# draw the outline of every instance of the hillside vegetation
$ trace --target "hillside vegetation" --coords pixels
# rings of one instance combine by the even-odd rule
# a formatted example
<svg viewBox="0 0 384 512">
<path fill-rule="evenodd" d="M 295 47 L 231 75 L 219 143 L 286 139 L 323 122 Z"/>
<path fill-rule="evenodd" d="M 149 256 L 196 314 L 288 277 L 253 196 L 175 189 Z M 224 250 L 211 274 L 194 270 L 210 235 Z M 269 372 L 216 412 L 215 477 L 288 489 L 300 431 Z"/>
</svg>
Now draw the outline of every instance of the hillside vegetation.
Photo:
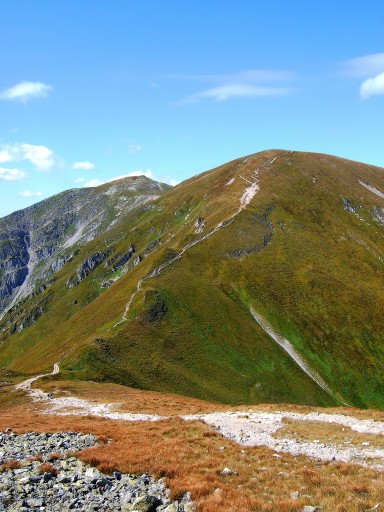
<svg viewBox="0 0 384 512">
<path fill-rule="evenodd" d="M 79 246 L 68 261 L 51 277 L 48 285 L 27 296 L 4 316 L 1 323 L 0 365 L 16 372 L 31 373 L 45 370 L 60 360 L 66 378 L 109 381 L 144 389 L 172 392 L 225 403 L 289 402 L 313 405 L 337 405 L 342 402 L 359 407 L 384 407 L 383 282 L 384 240 L 384 169 L 325 155 L 276 150 L 264 152 L 234 161 L 193 178 L 134 209 L 121 209 L 119 221 Z M 328 394 L 264 331 L 251 314 L 251 307 L 271 325 L 275 332 L 286 338 L 333 391 Z M 98 261 L 89 271 L 86 261 Z"/>
</svg>

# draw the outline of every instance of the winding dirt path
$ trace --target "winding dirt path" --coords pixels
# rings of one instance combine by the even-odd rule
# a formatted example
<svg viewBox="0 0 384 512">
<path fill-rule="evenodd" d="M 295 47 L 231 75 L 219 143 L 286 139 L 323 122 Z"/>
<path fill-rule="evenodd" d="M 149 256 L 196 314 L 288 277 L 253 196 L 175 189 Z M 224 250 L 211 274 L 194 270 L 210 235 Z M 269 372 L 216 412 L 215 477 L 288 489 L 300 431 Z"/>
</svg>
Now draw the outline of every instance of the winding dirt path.
<svg viewBox="0 0 384 512">
<path fill-rule="evenodd" d="M 277 452 L 283 452 L 295 455 L 303 455 L 323 461 L 335 461 L 349 462 L 374 469 L 384 470 L 384 442 L 377 446 L 371 446 L 372 438 L 368 436 L 367 441 L 356 445 L 351 445 L 350 438 L 351 434 L 347 432 L 344 441 L 322 443 L 317 440 L 307 440 L 295 439 L 278 432 L 285 427 L 284 419 L 312 422 L 335 423 L 344 426 L 362 434 L 377 435 L 382 439 L 384 435 L 384 422 L 356 418 L 348 415 L 313 412 L 306 414 L 286 411 L 264 412 L 248 410 L 250 411 L 234 411 L 178 416 L 186 421 L 194 421 L 199 420 L 205 422 L 222 435 L 243 446 L 265 446 Z M 41 414 L 65 415 L 90 415 L 120 421 L 158 421 L 168 417 L 151 414 L 143 414 L 112 411 L 121 404 L 109 404 L 93 402 L 72 396 L 66 397 L 51 398 L 41 390 L 31 388 L 32 383 L 42 377 L 59 373 L 59 364 L 55 363 L 52 373 L 39 375 L 26 380 L 15 386 L 15 389 L 26 391 L 33 401 L 44 401 L 46 406 Z"/>
<path fill-rule="evenodd" d="M 35 401 L 44 400 L 48 398 L 47 394 L 42 391 L 42 390 L 31 387 L 32 383 L 41 378 L 46 376 L 58 374 L 60 370 L 59 367 L 59 363 L 55 363 L 53 367 L 53 372 L 46 374 L 42 374 L 26 380 L 16 385 L 15 386 L 15 390 L 21 390 L 27 392 L 30 397 Z"/>
<path fill-rule="evenodd" d="M 226 219 L 218 224 L 208 232 L 202 236 L 191 242 L 181 249 L 178 255 L 157 267 L 144 277 L 139 279 L 134 290 L 126 304 L 121 320 L 112 327 L 116 327 L 127 320 L 127 316 L 132 303 L 137 293 L 141 291 L 143 282 L 158 276 L 162 271 L 180 259 L 186 251 L 201 243 L 218 231 L 230 225 L 241 212 L 250 202 L 256 194 L 259 189 L 258 179 L 259 167 L 252 172 L 250 177 L 244 177 L 241 173 L 237 176 L 247 183 L 242 195 L 239 199 L 240 204 L 236 212 Z M 265 161 L 261 167 L 265 168 L 273 164 L 278 159 L 293 151 L 288 151 Z"/>
</svg>

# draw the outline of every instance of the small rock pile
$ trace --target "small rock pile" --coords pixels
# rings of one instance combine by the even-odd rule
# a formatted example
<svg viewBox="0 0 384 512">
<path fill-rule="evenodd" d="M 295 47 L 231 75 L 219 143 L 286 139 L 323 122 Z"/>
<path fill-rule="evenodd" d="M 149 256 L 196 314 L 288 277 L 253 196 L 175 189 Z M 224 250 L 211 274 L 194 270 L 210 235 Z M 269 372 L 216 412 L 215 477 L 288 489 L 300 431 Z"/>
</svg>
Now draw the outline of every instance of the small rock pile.
<svg viewBox="0 0 384 512">
<path fill-rule="evenodd" d="M 195 512 L 195 507 L 187 493 L 180 502 L 169 500 L 169 491 L 165 486 L 163 480 L 155 480 L 149 475 L 135 476 L 114 471 L 113 476 L 107 475 L 71 456 L 65 457 L 66 453 L 81 450 L 97 443 L 97 438 L 91 434 L 84 434 L 73 432 L 50 434 L 29 433 L 21 435 L 12 433 L 6 434 L 0 432 L 0 508 L 0 512 L 32 511 L 59 512 L 70 511 L 78 512 L 101 511 L 146 512 Z"/>
</svg>

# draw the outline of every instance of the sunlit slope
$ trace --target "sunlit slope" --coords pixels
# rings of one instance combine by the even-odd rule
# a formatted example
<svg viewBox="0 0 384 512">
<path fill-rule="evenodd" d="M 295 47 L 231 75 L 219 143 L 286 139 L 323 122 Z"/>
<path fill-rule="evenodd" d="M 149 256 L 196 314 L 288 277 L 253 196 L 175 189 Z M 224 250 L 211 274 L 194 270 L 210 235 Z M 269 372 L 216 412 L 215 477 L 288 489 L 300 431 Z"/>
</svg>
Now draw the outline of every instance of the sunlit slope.
<svg viewBox="0 0 384 512">
<path fill-rule="evenodd" d="M 93 380 L 109 380 L 142 388 L 169 391 L 226 402 L 292 402 L 322 405 L 344 402 L 360 406 L 384 407 L 383 348 L 384 170 L 325 155 L 271 151 L 240 159 L 186 181 L 138 212 L 128 213 L 119 225 L 81 248 L 75 258 L 63 267 L 54 283 L 42 293 L 28 300 L 3 321 L 5 340 L 0 352 L 0 363 L 18 371 L 29 372 L 43 369 L 64 356 L 62 367 L 75 377 Z M 135 257 L 141 255 L 141 262 L 114 270 L 105 260 L 74 288 L 67 288 L 68 280 L 84 259 L 107 245 L 110 249 L 109 259 L 117 261 L 131 243 L 135 248 Z M 321 389 L 255 321 L 250 312 L 250 306 L 267 320 L 274 330 L 289 341 L 332 390 L 331 396 Z M 13 325 L 45 300 L 44 312 L 31 326 L 7 336 Z"/>
</svg>

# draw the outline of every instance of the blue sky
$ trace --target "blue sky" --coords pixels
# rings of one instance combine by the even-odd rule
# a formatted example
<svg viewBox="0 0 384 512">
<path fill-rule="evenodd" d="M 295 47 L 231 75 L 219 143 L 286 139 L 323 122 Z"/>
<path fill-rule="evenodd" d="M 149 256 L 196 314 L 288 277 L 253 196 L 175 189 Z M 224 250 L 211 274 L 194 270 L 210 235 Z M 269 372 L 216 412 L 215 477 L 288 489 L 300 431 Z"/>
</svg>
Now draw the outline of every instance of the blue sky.
<svg viewBox="0 0 384 512">
<path fill-rule="evenodd" d="M 120 176 L 139 173 L 173 184 L 232 159 L 266 149 L 278 148 L 328 153 L 384 167 L 384 2 L 368 0 L 298 1 L 266 0 L 1 0 L 0 5 L 0 217 L 66 189 L 99 184 Z"/>
</svg>

